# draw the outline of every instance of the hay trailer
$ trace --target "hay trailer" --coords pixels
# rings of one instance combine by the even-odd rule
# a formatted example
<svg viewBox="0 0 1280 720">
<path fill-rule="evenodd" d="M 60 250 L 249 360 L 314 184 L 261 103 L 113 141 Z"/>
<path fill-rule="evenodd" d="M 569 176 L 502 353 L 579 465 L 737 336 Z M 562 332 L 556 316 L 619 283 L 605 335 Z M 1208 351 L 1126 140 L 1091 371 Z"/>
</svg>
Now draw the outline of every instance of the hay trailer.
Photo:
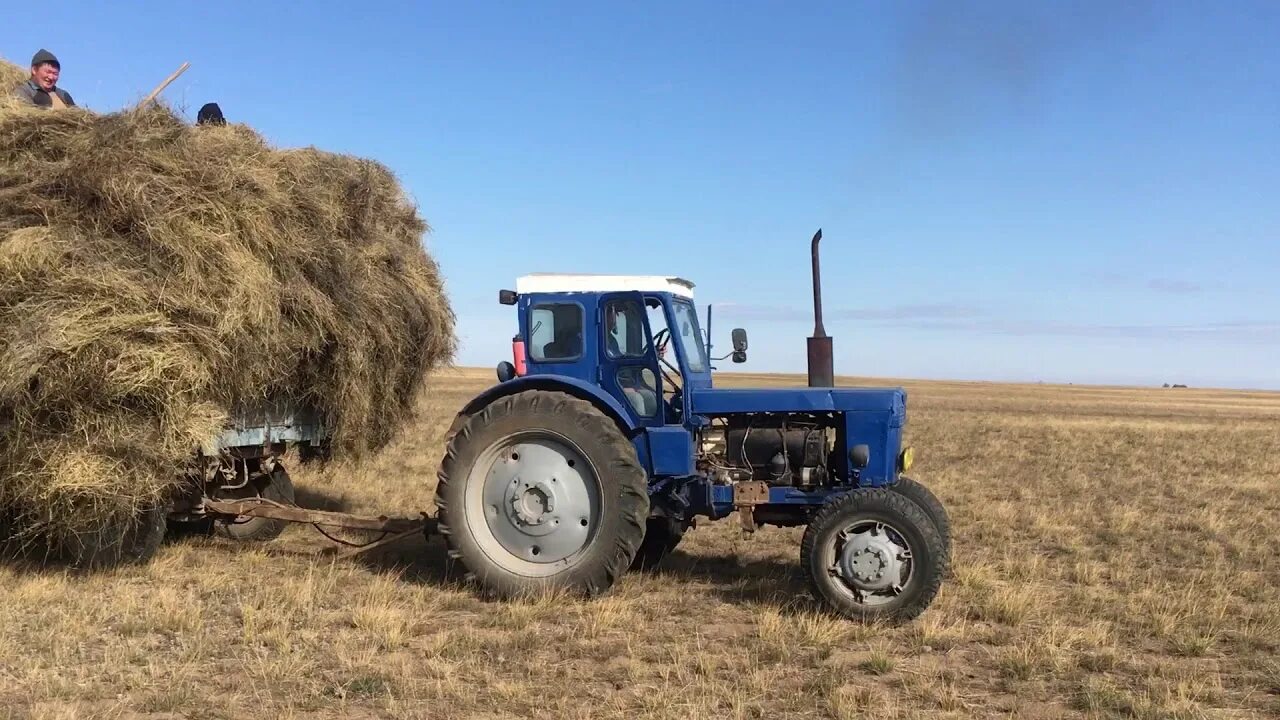
<svg viewBox="0 0 1280 720">
<path fill-rule="evenodd" d="M 166 514 L 168 523 L 186 532 L 193 530 L 243 541 L 268 541 L 278 537 L 289 523 L 311 524 L 332 540 L 351 547 L 340 554 L 349 555 L 378 547 L 410 535 L 434 532 L 435 522 L 424 513 L 418 518 L 380 516 L 376 517 L 306 509 L 296 506 L 294 488 L 283 458 L 291 448 L 302 461 L 327 454 L 328 432 L 312 410 L 276 401 L 242 411 L 222 433 L 199 449 L 190 463 Z M 378 539 L 361 544 L 332 537 L 324 527 L 383 533 Z"/>
<path fill-rule="evenodd" d="M 808 341 L 808 388 L 723 388 L 713 385 L 713 361 L 745 362 L 749 343 L 744 329 L 732 331 L 732 353 L 713 359 L 708 306 L 705 335 L 693 302 L 693 283 L 674 277 L 536 274 L 519 277 L 514 290 L 499 291 L 499 301 L 518 312 L 512 360 L 498 363 L 498 382 L 471 400 L 453 420 L 438 477 L 436 518 L 371 518 L 298 509 L 277 450 L 289 444 L 322 445 L 323 427 L 284 408 L 232 427 L 204 457 L 184 519 L 203 518 L 228 537 L 262 540 L 273 536 L 289 521 L 383 532 L 377 545 L 418 532 L 443 535 L 450 556 L 479 588 L 506 597 L 553 586 L 592 595 L 605 591 L 627 571 L 658 565 L 700 518 L 723 519 L 736 515 L 744 532 L 764 526 L 805 527 L 799 558 L 813 593 L 831 609 L 851 618 L 913 619 L 929 605 L 941 585 L 950 556 L 950 526 L 945 508 L 925 486 L 907 477 L 913 451 L 902 444 L 907 395 L 900 387 L 837 387 L 834 382 L 831 339 L 823 329 L 817 232 L 811 242 L 816 332 Z"/>
</svg>

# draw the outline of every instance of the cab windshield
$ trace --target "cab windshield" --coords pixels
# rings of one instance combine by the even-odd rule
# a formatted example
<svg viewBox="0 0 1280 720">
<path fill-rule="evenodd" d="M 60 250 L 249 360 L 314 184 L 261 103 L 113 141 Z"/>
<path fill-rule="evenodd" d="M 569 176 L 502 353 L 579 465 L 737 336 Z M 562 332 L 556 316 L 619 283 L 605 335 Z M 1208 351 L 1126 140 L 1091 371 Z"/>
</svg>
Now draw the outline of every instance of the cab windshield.
<svg viewBox="0 0 1280 720">
<path fill-rule="evenodd" d="M 676 325 L 672 332 L 678 339 L 682 354 L 686 358 L 687 366 L 686 371 L 694 373 L 702 373 L 707 371 L 707 364 L 704 347 L 696 313 L 692 305 L 686 302 L 674 302 L 673 307 Z"/>
</svg>

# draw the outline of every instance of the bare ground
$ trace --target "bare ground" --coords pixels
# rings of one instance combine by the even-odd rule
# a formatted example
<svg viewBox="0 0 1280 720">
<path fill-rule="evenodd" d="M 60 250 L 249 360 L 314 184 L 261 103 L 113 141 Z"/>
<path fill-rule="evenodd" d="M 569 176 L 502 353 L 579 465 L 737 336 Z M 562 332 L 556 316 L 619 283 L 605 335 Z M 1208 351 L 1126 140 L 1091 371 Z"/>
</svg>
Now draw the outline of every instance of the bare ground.
<svg viewBox="0 0 1280 720">
<path fill-rule="evenodd" d="M 955 522 L 955 569 L 937 601 L 918 621 L 898 628 L 865 626 L 826 616 L 805 594 L 797 561 L 801 530 L 769 528 L 745 539 L 732 520 L 695 529 L 659 573 L 628 575 L 610 596 L 592 602 L 552 597 L 516 603 L 484 602 L 459 584 L 438 540 L 405 542 L 358 561 L 316 556 L 328 543 L 308 527 L 293 527 L 276 543 L 252 547 L 209 538 L 169 542 L 152 565 L 87 578 L 24 566 L 0 566 L 0 717 L 75 718 L 405 717 L 688 718 L 1025 717 L 1241 718 L 1280 716 L 1280 394 L 1192 390 L 1119 389 L 903 381 L 910 392 L 908 441 L 918 449 L 915 475 L 945 501 Z M 367 463 L 297 472 L 301 502 L 313 507 L 404 514 L 430 509 L 441 438 L 454 410 L 491 380 L 488 370 L 441 373 L 428 411 L 433 417 Z M 800 378 L 725 375 L 723 384 L 799 384 Z"/>
</svg>

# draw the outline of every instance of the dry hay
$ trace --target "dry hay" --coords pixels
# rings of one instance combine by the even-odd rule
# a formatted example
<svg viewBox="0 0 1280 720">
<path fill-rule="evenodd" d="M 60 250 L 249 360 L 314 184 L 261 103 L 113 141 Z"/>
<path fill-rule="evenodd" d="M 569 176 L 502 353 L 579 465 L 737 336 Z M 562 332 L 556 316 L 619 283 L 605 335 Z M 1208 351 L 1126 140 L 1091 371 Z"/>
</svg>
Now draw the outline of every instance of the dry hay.
<svg viewBox="0 0 1280 720">
<path fill-rule="evenodd" d="M 12 92 L 29 78 L 29 71 L 0 59 L 0 90 L 5 98 L 0 98 L 0 106 L 12 100 Z"/>
<path fill-rule="evenodd" d="M 275 151 L 246 126 L 195 127 L 162 106 L 135 113 L 96 114 L 80 109 L 53 111 L 0 103 L 0 521 L 29 545 L 62 551 L 103 528 L 113 528 L 162 497 L 196 447 L 216 434 L 236 408 L 282 399 L 316 409 L 333 434 L 333 453 L 354 456 L 384 446 L 408 418 L 428 371 L 453 360 L 454 320 L 436 264 L 420 244 L 427 227 L 387 169 L 371 161 L 310 150 Z"/>
</svg>

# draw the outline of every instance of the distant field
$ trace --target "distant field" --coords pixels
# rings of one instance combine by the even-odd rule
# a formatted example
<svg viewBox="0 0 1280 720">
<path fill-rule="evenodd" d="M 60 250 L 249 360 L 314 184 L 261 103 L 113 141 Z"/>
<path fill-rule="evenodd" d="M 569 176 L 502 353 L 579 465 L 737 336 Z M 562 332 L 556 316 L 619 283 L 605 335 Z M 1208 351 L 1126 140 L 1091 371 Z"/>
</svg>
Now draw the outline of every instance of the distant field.
<svg viewBox="0 0 1280 720">
<path fill-rule="evenodd" d="M 745 539 L 734 521 L 704 525 L 691 533 L 659 573 L 628 575 L 610 596 L 594 601 L 554 598 L 507 604 L 478 600 L 446 572 L 442 542 L 407 542 L 360 561 L 334 561 L 313 555 L 328 543 L 308 527 L 295 527 L 268 546 L 237 546 L 211 539 L 173 541 L 150 566 L 89 578 L 0 566 L 0 717 L 275 718 L 634 717 L 701 718 L 1014 717 L 1257 718 L 1280 716 L 1280 394 L 903 381 L 909 392 L 908 442 L 916 447 L 915 477 L 929 485 L 949 507 L 955 527 L 955 570 L 929 612 L 903 628 L 868 627 L 822 615 L 806 595 L 797 560 L 802 529 L 767 528 Z M 323 508 L 410 514 L 430 510 L 442 435 L 455 409 L 492 379 L 492 371 L 459 370 L 437 375 L 428 421 L 366 463 L 296 473 L 301 503 Z M 803 377 L 724 375 L 723 384 L 803 384 Z"/>
</svg>

